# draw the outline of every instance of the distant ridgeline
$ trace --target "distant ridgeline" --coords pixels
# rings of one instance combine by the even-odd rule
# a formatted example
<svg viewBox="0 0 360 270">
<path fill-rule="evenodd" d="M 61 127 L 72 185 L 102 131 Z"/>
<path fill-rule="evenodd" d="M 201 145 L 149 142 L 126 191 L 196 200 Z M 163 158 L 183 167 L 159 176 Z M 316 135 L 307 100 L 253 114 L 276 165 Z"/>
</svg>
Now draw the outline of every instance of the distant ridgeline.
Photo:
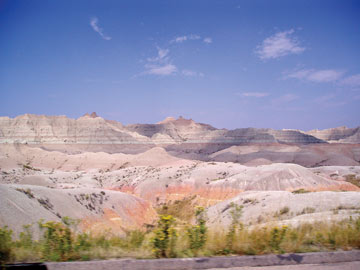
<svg viewBox="0 0 360 270">
<path fill-rule="evenodd" d="M 82 115 L 79 119 L 72 119 L 65 116 L 51 116 L 27 114 L 13 118 L 5 117 L 0 117 L 0 143 L 43 144 L 54 144 L 115 145 L 119 144 L 140 145 L 159 145 L 200 143 L 205 144 L 230 144 L 237 145 L 241 144 L 264 143 L 306 144 L 319 143 L 347 143 L 356 144 L 360 143 L 360 128 L 348 128 L 344 127 L 322 130 L 314 130 L 306 132 L 298 130 L 282 130 L 247 128 L 241 128 L 233 130 L 217 129 L 207 124 L 197 123 L 190 119 L 185 119 L 181 117 L 177 119 L 170 117 L 156 124 L 133 124 L 125 126 L 118 122 L 101 118 L 95 113 Z"/>
</svg>

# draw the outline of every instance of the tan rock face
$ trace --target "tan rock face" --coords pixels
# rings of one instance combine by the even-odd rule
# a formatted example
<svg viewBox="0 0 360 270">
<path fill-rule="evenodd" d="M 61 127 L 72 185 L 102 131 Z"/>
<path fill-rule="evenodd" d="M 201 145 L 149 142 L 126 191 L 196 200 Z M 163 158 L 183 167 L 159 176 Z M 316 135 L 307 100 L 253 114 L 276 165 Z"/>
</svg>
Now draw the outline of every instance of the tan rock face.
<svg viewBox="0 0 360 270">
<path fill-rule="evenodd" d="M 360 133 L 360 127 L 354 128 L 339 127 L 337 128 L 328 129 L 322 130 L 313 130 L 306 132 L 308 134 L 316 137 L 323 140 L 331 142 L 352 143 L 359 143 Z"/>
<path fill-rule="evenodd" d="M 327 142 L 360 143 L 359 138 L 359 128 L 353 129 L 339 128 L 320 131 L 314 131 L 304 132 L 296 130 L 280 130 L 245 128 L 232 130 L 218 129 L 205 124 L 197 123 L 190 119 L 185 119 L 181 117 L 177 119 L 172 118 L 168 118 L 157 124 L 143 124 L 129 125 L 125 127 L 115 121 L 108 121 L 103 119 L 94 112 L 77 119 L 71 119 L 64 116 L 49 116 L 25 114 L 12 119 L 7 117 L 0 117 L 0 143 L 10 142 L 11 143 L 15 142 L 33 144 L 44 144 L 48 143 L 57 144 L 157 144 L 191 143 L 228 143 L 232 144 L 247 143 L 273 143 L 277 142 L 282 143 L 303 144 Z"/>
<path fill-rule="evenodd" d="M 98 144 L 114 144 L 144 142 L 150 141 L 141 135 L 125 131 L 121 129 L 121 125 L 114 125 L 114 123 L 108 122 L 102 118 L 94 115 L 80 117 L 79 119 L 70 119 L 63 116 L 56 116 L 52 117 L 44 116 L 30 115 L 26 114 L 12 119 L 2 117 L 0 120 L 0 143 L 12 143 L 16 142 L 20 143 L 37 144 Z"/>
<path fill-rule="evenodd" d="M 343 195 L 348 193 L 322 191 L 359 191 L 358 187 L 345 181 L 347 175 L 360 176 L 360 142 L 358 129 L 341 128 L 332 130 L 303 132 L 296 130 L 255 129 L 251 128 L 231 130 L 219 129 L 184 118 L 168 118 L 161 122 L 149 125 L 140 124 L 124 126 L 120 122 L 105 120 L 94 113 L 75 119 L 70 119 L 64 116 L 51 116 L 25 115 L 14 118 L 0 117 L 0 225 L 8 225 L 19 232 L 24 224 L 36 222 L 40 219 L 60 221 L 60 217 L 67 216 L 80 220 L 81 229 L 85 231 L 102 232 L 109 228 L 119 235 L 130 229 L 139 229 L 155 221 L 156 215 L 153 206 L 195 197 L 192 203 L 209 207 L 210 213 L 218 213 L 214 209 L 225 200 L 244 198 L 251 195 L 274 205 L 276 199 L 281 201 L 292 200 L 297 204 L 300 197 L 293 197 L 291 191 L 302 189 L 315 192 L 300 198 L 314 202 L 317 192 L 324 202 L 329 198 L 334 199 L 335 194 Z M 352 197 L 356 202 L 359 192 L 350 192 Z M 320 210 L 324 206 L 315 204 Z"/>
</svg>

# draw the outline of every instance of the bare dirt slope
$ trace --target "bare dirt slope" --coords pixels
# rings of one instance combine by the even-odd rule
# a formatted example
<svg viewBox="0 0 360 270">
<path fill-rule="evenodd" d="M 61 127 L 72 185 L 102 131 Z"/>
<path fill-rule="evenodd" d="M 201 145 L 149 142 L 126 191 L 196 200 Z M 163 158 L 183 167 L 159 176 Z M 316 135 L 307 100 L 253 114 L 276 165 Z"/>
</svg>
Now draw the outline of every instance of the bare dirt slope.
<svg viewBox="0 0 360 270">
<path fill-rule="evenodd" d="M 85 153 L 74 155 L 70 155 L 54 151 L 47 151 L 22 145 L 17 147 L 9 145 L 1 147 L 3 154 L 0 159 L 1 175 L 1 182 L 9 184 L 28 184 L 59 188 L 96 188 L 116 190 L 129 193 L 138 196 L 155 204 L 179 200 L 196 194 L 203 205 L 210 205 L 235 196 L 246 190 L 286 190 L 291 191 L 303 188 L 310 191 L 329 190 L 359 190 L 356 186 L 346 182 L 344 178 L 335 178 L 329 174 L 317 172 L 295 164 L 277 163 L 251 167 L 229 162 L 207 162 L 184 160 L 171 156 L 163 149 L 159 147 L 153 148 L 143 153 L 134 155 L 99 153 Z"/>
<path fill-rule="evenodd" d="M 301 194 L 296 194 L 285 191 L 249 191 L 241 194 L 229 200 L 224 201 L 213 206 L 208 209 L 209 224 L 214 227 L 226 228 L 231 224 L 232 220 L 231 212 L 234 208 L 230 207 L 232 203 L 243 207 L 242 214 L 240 221 L 247 225 L 251 225 L 271 223 L 279 223 L 297 225 L 305 222 L 328 221 L 336 221 L 351 217 L 355 218 L 360 215 L 360 192 L 333 192 L 329 191 L 321 192 L 313 192 Z"/>
<path fill-rule="evenodd" d="M 31 185 L 6 185 L 0 184 L 0 226 L 7 225 L 17 233 L 23 230 L 23 226 L 29 224 L 35 224 L 34 228 L 37 233 L 37 223 L 41 218 L 45 221 L 59 221 L 66 216 L 80 221 L 79 229 L 83 231 L 102 232 L 107 229 L 111 229 L 114 234 L 124 234 L 126 231 L 134 229 L 142 229 L 144 224 L 152 224 L 156 217 L 156 213 L 149 203 L 141 199 L 125 193 L 99 189 L 82 188 L 72 189 L 54 189 Z"/>
</svg>

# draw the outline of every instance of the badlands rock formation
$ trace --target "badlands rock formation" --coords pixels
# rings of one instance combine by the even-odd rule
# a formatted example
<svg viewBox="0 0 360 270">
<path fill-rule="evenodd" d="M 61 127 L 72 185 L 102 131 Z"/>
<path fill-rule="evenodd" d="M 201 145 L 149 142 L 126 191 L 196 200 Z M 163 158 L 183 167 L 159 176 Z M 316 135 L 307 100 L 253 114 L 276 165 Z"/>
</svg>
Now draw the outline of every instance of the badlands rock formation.
<svg viewBox="0 0 360 270">
<path fill-rule="evenodd" d="M 314 192 L 302 194 L 296 194 L 284 191 L 258 191 L 256 192 L 253 191 L 249 192 L 245 192 L 229 200 L 224 201 L 213 206 L 208 209 L 209 224 L 214 227 L 226 228 L 232 223 L 231 213 L 232 209 L 231 205 L 232 203 L 243 206 L 241 221 L 247 225 L 253 225 L 279 222 L 285 225 L 297 225 L 304 222 L 330 221 L 338 221 L 351 216 L 355 218 L 360 216 L 359 210 L 360 208 L 360 197 L 358 192 L 345 192 L 340 194 L 335 192 Z"/>
<path fill-rule="evenodd" d="M 16 233 L 23 231 L 23 225 L 30 224 L 36 224 L 41 218 L 45 221 L 61 221 L 61 218 L 66 216 L 76 220 L 80 220 L 79 229 L 85 231 L 91 231 L 95 233 L 100 233 L 110 228 L 115 234 L 123 234 L 128 230 L 141 228 L 144 224 L 152 224 L 156 217 L 156 213 L 149 203 L 139 198 L 124 193 L 99 189 L 80 188 L 74 189 L 54 189 L 33 185 L 0 185 L 0 225 L 7 225 L 13 229 Z M 37 234 L 37 226 L 32 226 Z"/>
<path fill-rule="evenodd" d="M 360 135 L 360 127 L 354 128 L 353 128 L 340 127 L 336 128 L 321 130 L 312 130 L 307 132 L 307 134 L 311 135 L 325 141 L 331 142 L 350 143 L 359 143 Z"/>
<path fill-rule="evenodd" d="M 25 114 L 12 119 L 8 117 L 0 117 L 0 142 L 38 144 L 56 143 L 59 144 L 163 144 L 186 143 L 227 143 L 232 144 L 255 143 L 281 143 L 304 144 L 314 143 L 337 142 L 360 143 L 358 139 L 359 132 L 359 128 L 353 129 L 342 128 L 320 131 L 313 131 L 305 132 L 297 130 L 281 130 L 246 128 L 231 130 L 221 129 L 217 129 L 209 125 L 194 122 L 193 120 L 185 119 L 181 117 L 177 119 L 172 118 L 168 118 L 156 124 L 139 124 L 124 126 L 120 122 L 106 120 L 93 113 L 91 115 L 87 114 L 77 119 L 71 119 L 64 116 L 49 116 Z"/>
<path fill-rule="evenodd" d="M 25 114 L 12 119 L 8 117 L 0 117 L 0 144 L 9 143 L 25 144 L 49 150 L 55 150 L 72 154 L 86 152 L 97 152 L 135 154 L 142 153 L 156 146 L 161 146 L 171 155 L 186 159 L 209 161 L 228 161 L 251 165 L 275 163 L 294 163 L 308 167 L 323 165 L 359 165 L 360 157 L 360 128 L 349 129 L 341 128 L 320 131 L 278 130 L 266 129 L 244 128 L 232 130 L 217 129 L 209 125 L 199 123 L 181 117 L 177 119 L 169 118 L 156 124 L 137 124 L 125 126 L 116 121 L 105 120 L 94 113 L 76 119 L 71 119 L 64 116 L 50 116 Z"/>
<path fill-rule="evenodd" d="M 76 119 L 70 119 L 64 116 L 49 116 L 25 115 L 14 118 L 0 117 L 0 226 L 8 225 L 18 233 L 24 225 L 36 222 L 40 219 L 60 221 L 62 217 L 67 216 L 80 220 L 80 230 L 98 232 L 108 228 L 119 235 L 136 228 L 141 229 L 156 222 L 157 215 L 154 208 L 181 200 L 191 200 L 193 204 L 209 207 L 209 217 L 213 225 L 227 225 L 230 202 L 237 202 L 245 207 L 244 218 L 253 224 L 273 221 L 272 217 L 287 203 L 292 214 L 281 216 L 281 222 L 300 222 L 304 220 L 321 219 L 335 209 L 344 207 L 336 217 L 340 219 L 354 214 L 360 198 L 359 188 L 355 182 L 348 182 L 348 175 L 360 179 L 360 150 L 359 129 L 340 128 L 322 131 L 310 131 L 259 129 L 250 128 L 231 130 L 219 129 L 182 118 L 168 118 L 156 124 L 139 124 L 124 126 L 120 122 L 106 120 L 92 113 Z M 293 194 L 299 190 L 310 192 L 305 194 Z M 316 210 L 307 210 L 302 214 L 304 208 L 313 208 Z"/>
</svg>

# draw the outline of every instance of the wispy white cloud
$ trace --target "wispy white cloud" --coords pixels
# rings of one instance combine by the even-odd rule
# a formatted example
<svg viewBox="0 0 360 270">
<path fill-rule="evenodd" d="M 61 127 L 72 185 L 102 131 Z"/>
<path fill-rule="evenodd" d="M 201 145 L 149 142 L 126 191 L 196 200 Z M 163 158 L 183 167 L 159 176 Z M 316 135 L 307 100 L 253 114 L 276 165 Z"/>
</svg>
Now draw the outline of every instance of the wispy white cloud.
<svg viewBox="0 0 360 270">
<path fill-rule="evenodd" d="M 245 93 L 240 93 L 238 94 L 244 97 L 250 97 L 261 98 L 269 96 L 269 93 L 263 92 L 243 92 Z"/>
<path fill-rule="evenodd" d="M 360 87 L 360 74 L 355 74 L 357 75 L 354 75 L 344 78 L 341 82 L 342 85 L 345 85 L 355 87 Z"/>
<path fill-rule="evenodd" d="M 172 43 L 181 43 L 188 40 L 198 40 L 202 38 L 199 35 L 195 34 L 190 34 L 192 35 L 187 35 L 175 37 L 174 39 L 169 42 Z"/>
<path fill-rule="evenodd" d="M 305 51 L 305 47 L 301 47 L 296 37 L 293 36 L 294 30 L 292 29 L 287 31 L 279 32 L 267 38 L 263 41 L 261 45 L 257 46 L 256 52 L 260 58 L 264 60 L 269 59 L 273 59 L 277 58 L 291 54 L 297 54 L 301 53 Z"/>
<path fill-rule="evenodd" d="M 169 50 L 167 49 L 162 49 L 158 47 L 157 46 L 158 54 L 156 57 L 151 58 L 147 58 L 147 61 L 150 62 L 158 62 L 158 63 L 162 62 L 166 62 L 170 59 L 168 58 Z"/>
<path fill-rule="evenodd" d="M 146 63 L 145 66 L 146 71 L 143 73 L 146 74 L 155 75 L 166 76 L 174 74 L 177 72 L 177 67 L 170 62 L 170 59 L 168 55 L 169 54 L 169 50 L 168 49 L 164 49 L 157 47 L 158 52 L 157 56 L 152 58 L 148 58 Z"/>
<path fill-rule="evenodd" d="M 203 42 L 208 44 L 212 43 L 212 39 L 213 38 L 207 37 L 203 39 Z"/>
<path fill-rule="evenodd" d="M 185 76 L 194 77 L 204 77 L 204 74 L 202 72 L 198 72 L 190 70 L 182 70 L 182 74 Z"/>
<path fill-rule="evenodd" d="M 284 95 L 283 95 L 279 97 L 272 100 L 273 104 L 275 105 L 284 104 L 294 101 L 299 98 L 297 95 L 291 94 L 286 94 Z"/>
<path fill-rule="evenodd" d="M 96 32 L 105 40 L 110 40 L 113 39 L 109 36 L 105 35 L 102 28 L 98 26 L 98 18 L 96 17 L 94 17 L 90 19 L 90 25 L 93 29 Z"/>
<path fill-rule="evenodd" d="M 157 75 L 169 75 L 173 74 L 177 72 L 177 68 L 175 65 L 171 64 L 166 64 L 161 66 L 153 65 L 146 65 L 145 67 L 148 69 L 146 73 L 148 74 Z"/>
<path fill-rule="evenodd" d="M 347 104 L 347 102 L 343 100 L 339 100 L 339 97 L 334 94 L 327 94 L 314 99 L 313 102 L 323 107 L 337 107 L 342 106 Z"/>
<path fill-rule="evenodd" d="M 293 78 L 306 80 L 314 82 L 333 82 L 338 80 L 342 77 L 344 72 L 342 71 L 335 70 L 329 69 L 323 70 L 307 69 L 304 69 L 286 74 L 285 75 L 286 78 Z"/>
</svg>

